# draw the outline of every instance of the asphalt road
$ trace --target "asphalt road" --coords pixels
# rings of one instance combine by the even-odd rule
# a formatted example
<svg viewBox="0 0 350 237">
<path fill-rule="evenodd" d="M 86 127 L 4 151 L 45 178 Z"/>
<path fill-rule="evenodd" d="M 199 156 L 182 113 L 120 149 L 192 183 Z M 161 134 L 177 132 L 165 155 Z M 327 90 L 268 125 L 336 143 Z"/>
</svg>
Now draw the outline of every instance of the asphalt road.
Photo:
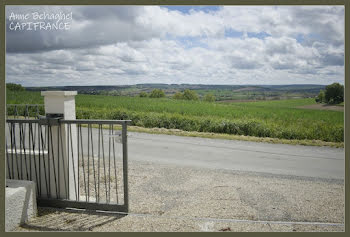
<svg viewBox="0 0 350 237">
<path fill-rule="evenodd" d="M 260 172 L 263 173 L 309 177 L 316 178 L 339 179 L 344 179 L 345 173 L 345 154 L 343 148 L 339 148 L 308 146 L 295 145 L 275 144 L 240 141 L 192 137 L 188 137 L 142 133 L 128 132 L 128 156 L 130 161 L 143 161 L 201 168 L 224 169 L 238 171 Z M 106 157 L 109 151 L 109 131 L 104 129 L 104 148 Z M 95 146 L 95 153 L 97 153 L 98 135 L 98 130 L 93 128 L 93 138 Z M 82 128 L 84 149 L 87 149 L 87 128 Z M 18 130 L 17 128 L 15 136 L 19 137 Z"/>
<path fill-rule="evenodd" d="M 215 231 L 229 227 L 235 231 L 343 231 L 344 213 L 344 149 L 333 148 L 261 143 L 216 139 L 186 137 L 128 132 L 130 212 L 136 215 L 129 215 L 125 218 L 115 218 L 106 222 L 90 215 L 86 217 L 74 216 L 55 211 L 52 217 L 55 221 L 48 221 L 48 216 L 44 215 L 28 225 L 26 230 L 51 230 L 138 231 Z M 111 137 L 108 130 L 103 130 L 103 144 L 104 154 L 108 160 Z M 94 157 L 102 157 L 98 147 L 99 141 L 97 129 L 93 129 Z M 83 146 L 86 154 L 88 136 L 86 126 L 82 130 Z M 117 153 L 121 154 L 121 144 L 117 143 Z M 298 228 L 296 223 L 309 223 Z M 180 226 L 173 226 L 181 221 L 173 218 L 182 218 Z M 263 224 L 254 223 L 254 221 L 269 221 Z M 73 221 L 67 224 L 67 218 Z M 245 224 L 239 220 L 247 221 Z M 140 218 L 139 214 L 145 215 Z"/>
<path fill-rule="evenodd" d="M 261 143 L 242 141 L 189 137 L 140 133 L 129 132 L 128 143 L 129 160 L 134 161 L 145 161 L 202 168 L 223 169 L 239 171 L 260 172 L 274 174 L 300 176 L 316 178 L 344 179 L 345 155 L 343 148 L 338 148 L 292 145 Z"/>
</svg>

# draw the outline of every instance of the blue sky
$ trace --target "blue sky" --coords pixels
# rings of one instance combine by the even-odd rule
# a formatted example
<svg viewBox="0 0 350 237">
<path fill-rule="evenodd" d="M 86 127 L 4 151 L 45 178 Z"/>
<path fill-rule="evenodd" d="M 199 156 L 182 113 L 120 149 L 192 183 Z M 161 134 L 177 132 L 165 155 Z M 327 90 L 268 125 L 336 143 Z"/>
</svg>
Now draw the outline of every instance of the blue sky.
<svg viewBox="0 0 350 237">
<path fill-rule="evenodd" d="M 89 85 L 116 85 L 146 83 L 167 83 L 178 84 L 182 83 L 203 84 L 329 84 L 333 82 L 344 83 L 344 8 L 340 6 L 222 6 L 14 6 L 6 8 L 7 20 L 6 39 L 7 43 L 6 66 L 6 80 L 28 86 Z M 32 19 L 9 21 L 9 14 L 31 14 L 35 12 L 55 14 L 62 13 L 72 13 L 72 19 L 67 21 L 70 25 L 69 30 L 11 30 L 10 24 L 36 22 Z M 46 19 L 45 24 L 55 22 Z"/>
</svg>

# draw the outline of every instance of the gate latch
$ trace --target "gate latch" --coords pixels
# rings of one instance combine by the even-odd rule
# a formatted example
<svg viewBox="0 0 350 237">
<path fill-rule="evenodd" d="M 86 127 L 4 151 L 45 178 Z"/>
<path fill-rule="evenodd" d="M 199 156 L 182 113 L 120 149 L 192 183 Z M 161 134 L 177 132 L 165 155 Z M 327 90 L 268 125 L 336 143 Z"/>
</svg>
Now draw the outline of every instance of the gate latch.
<svg viewBox="0 0 350 237">
<path fill-rule="evenodd" d="M 64 118 L 64 115 L 62 114 L 50 113 L 46 113 L 46 116 L 40 116 L 39 114 L 39 125 L 46 125 L 55 126 L 59 125 L 60 121 L 60 120 Z"/>
</svg>

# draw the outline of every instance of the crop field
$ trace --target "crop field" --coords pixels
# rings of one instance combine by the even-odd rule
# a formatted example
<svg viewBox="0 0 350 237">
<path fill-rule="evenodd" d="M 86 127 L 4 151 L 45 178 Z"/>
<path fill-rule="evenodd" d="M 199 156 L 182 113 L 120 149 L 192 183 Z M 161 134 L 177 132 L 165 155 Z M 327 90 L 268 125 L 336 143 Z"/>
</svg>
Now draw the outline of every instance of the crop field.
<svg viewBox="0 0 350 237">
<path fill-rule="evenodd" d="M 297 107 L 316 104 L 313 98 L 300 99 L 280 100 L 265 101 L 227 103 L 177 100 L 166 98 L 146 98 L 119 96 L 87 95 L 77 95 L 76 102 L 77 119 L 131 119 L 133 125 L 150 128 L 154 127 L 176 129 L 187 131 L 209 132 L 244 135 L 249 136 L 304 140 L 320 140 L 330 142 L 344 142 L 344 113 L 339 111 L 308 109 L 297 108 Z M 7 92 L 7 104 L 43 104 L 43 99 L 38 92 Z"/>
</svg>

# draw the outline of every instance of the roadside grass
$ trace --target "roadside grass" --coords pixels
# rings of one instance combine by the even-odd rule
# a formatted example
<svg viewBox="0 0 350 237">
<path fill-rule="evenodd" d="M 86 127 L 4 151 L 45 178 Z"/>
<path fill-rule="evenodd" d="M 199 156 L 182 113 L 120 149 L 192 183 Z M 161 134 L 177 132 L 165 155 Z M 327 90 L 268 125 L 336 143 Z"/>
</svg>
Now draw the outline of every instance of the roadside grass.
<svg viewBox="0 0 350 237">
<path fill-rule="evenodd" d="M 219 139 L 234 140 L 256 142 L 263 142 L 277 144 L 303 145 L 304 146 L 326 146 L 338 148 L 344 148 L 344 142 L 327 142 L 319 140 L 292 140 L 275 138 L 265 137 L 256 137 L 239 135 L 227 134 L 214 133 L 196 132 L 190 132 L 172 129 L 159 128 L 155 128 L 151 129 L 142 127 L 130 126 L 127 131 L 136 132 L 140 132 L 154 134 L 163 134 L 180 136 L 189 137 L 197 137 Z"/>
<path fill-rule="evenodd" d="M 325 146 L 337 148 L 344 148 L 344 142 L 327 142 L 319 140 L 293 140 L 273 138 L 259 137 L 238 135 L 228 134 L 210 133 L 204 132 L 193 132 L 185 131 L 177 129 L 155 128 L 147 128 L 135 126 L 128 126 L 127 129 L 128 132 L 135 132 L 153 134 L 160 134 L 180 136 L 189 137 L 195 137 L 216 139 L 235 140 L 255 142 L 259 142 L 277 144 L 303 145 L 306 146 Z M 121 125 L 114 125 L 113 128 L 115 130 L 120 130 L 122 129 Z M 110 129 L 109 125 L 103 125 L 102 128 L 105 129 Z M 98 128 L 98 125 L 92 125 L 92 128 Z M 87 127 L 87 125 L 83 125 L 83 127 Z"/>
<path fill-rule="evenodd" d="M 344 148 L 344 142 L 327 142 L 319 140 L 293 140 L 273 138 L 260 137 L 246 136 L 241 135 L 223 134 L 214 133 L 198 132 L 191 132 L 173 129 L 157 128 L 146 128 L 134 126 L 129 126 L 127 131 L 136 132 L 140 132 L 154 134 L 161 134 L 181 136 L 192 137 L 210 138 L 217 139 L 236 140 L 256 142 L 261 142 L 277 144 L 305 145 L 306 146 L 326 146 L 338 148 Z"/>
</svg>

